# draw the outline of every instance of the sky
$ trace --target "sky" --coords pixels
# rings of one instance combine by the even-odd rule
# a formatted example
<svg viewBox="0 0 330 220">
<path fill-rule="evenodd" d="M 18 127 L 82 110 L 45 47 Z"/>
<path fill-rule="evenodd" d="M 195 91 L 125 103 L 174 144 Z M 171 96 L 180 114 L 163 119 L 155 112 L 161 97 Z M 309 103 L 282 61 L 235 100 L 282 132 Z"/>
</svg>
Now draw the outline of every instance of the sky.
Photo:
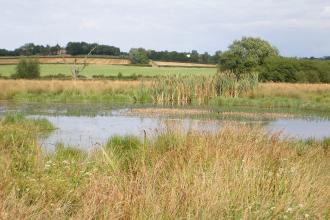
<svg viewBox="0 0 330 220">
<path fill-rule="evenodd" d="M 279 49 L 281 55 L 286 56 L 308 57 L 312 56 L 319 57 L 330 55 L 330 0 L 114 0 L 0 0 L 1 9 L 0 30 L 0 48 L 13 49 L 29 42 L 46 45 L 47 44 L 54 45 L 58 43 L 64 47 L 68 41 L 83 41 L 117 46 L 126 51 L 133 47 L 143 47 L 147 49 L 186 51 L 197 50 L 201 52 L 213 53 L 218 50 L 225 51 L 232 42 L 245 36 L 260 37 L 266 40 Z"/>
</svg>

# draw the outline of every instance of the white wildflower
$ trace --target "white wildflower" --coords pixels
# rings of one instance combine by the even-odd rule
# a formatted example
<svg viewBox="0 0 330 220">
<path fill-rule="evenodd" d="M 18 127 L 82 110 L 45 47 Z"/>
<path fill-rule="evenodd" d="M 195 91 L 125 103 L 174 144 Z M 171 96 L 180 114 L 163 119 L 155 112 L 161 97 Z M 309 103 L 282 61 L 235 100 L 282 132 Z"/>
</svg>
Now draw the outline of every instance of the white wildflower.
<svg viewBox="0 0 330 220">
<path fill-rule="evenodd" d="M 293 212 L 293 208 L 289 207 L 286 212 L 290 213 Z"/>
</svg>

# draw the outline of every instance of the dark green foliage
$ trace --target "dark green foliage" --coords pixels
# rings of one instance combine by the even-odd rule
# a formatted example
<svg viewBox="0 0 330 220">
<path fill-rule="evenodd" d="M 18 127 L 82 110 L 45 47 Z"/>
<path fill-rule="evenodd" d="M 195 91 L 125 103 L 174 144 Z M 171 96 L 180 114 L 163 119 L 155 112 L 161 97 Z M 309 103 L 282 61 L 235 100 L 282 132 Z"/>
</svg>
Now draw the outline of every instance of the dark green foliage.
<svg viewBox="0 0 330 220">
<path fill-rule="evenodd" d="M 262 81 L 285 82 L 289 82 L 296 83 L 294 82 L 309 83 L 330 83 L 330 62 L 325 60 L 296 59 L 296 58 L 273 57 L 265 60 L 264 64 L 258 68 L 260 80 Z"/>
<path fill-rule="evenodd" d="M 219 56 L 221 53 L 221 51 L 217 51 L 214 55 L 211 55 L 206 52 L 203 54 L 199 54 L 198 51 L 194 50 L 190 51 L 192 52 L 187 52 L 167 51 L 168 50 L 162 51 L 149 50 L 147 51 L 148 55 L 148 58 L 152 60 L 162 61 L 177 62 L 185 62 L 196 63 L 211 64 L 215 64 L 218 62 Z"/>
<path fill-rule="evenodd" d="M 142 48 L 132 48 L 129 53 L 129 58 L 132 64 L 147 64 L 149 63 L 149 59 L 146 50 Z"/>
<path fill-rule="evenodd" d="M 251 72 L 255 71 L 256 68 L 264 63 L 266 58 L 271 57 L 278 56 L 278 50 L 270 45 L 268 42 L 259 38 L 244 37 L 240 40 L 236 40 L 229 46 L 229 50 L 223 53 L 220 57 L 220 70 L 229 70 L 234 72 L 237 78 L 244 73 Z"/>
<path fill-rule="evenodd" d="M 40 68 L 39 61 L 36 59 L 21 59 L 16 67 L 16 73 L 12 76 L 15 78 L 23 78 L 28 79 L 39 78 L 40 76 Z"/>
<path fill-rule="evenodd" d="M 2 54 L 4 55 L 11 56 L 22 56 L 41 55 L 56 55 L 60 53 L 61 48 L 58 44 L 54 46 L 46 45 L 47 46 L 40 45 L 36 45 L 32 43 L 28 43 L 18 48 L 13 51 L 7 51 L 10 53 L 6 54 Z"/>
<path fill-rule="evenodd" d="M 93 52 L 94 55 L 106 55 L 119 56 L 120 54 L 120 49 L 116 47 L 112 46 L 104 45 L 99 45 L 95 43 L 92 44 L 84 42 L 69 42 L 66 47 L 66 50 L 67 54 L 74 55 L 81 55 L 88 54 L 92 49 L 96 47 L 96 48 Z"/>
</svg>

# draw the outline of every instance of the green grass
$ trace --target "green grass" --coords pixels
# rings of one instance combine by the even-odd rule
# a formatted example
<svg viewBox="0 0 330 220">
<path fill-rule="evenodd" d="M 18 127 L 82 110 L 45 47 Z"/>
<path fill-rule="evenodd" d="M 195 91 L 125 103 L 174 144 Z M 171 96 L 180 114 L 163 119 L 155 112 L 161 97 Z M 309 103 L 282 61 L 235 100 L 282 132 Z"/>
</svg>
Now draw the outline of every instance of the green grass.
<svg viewBox="0 0 330 220">
<path fill-rule="evenodd" d="M 0 118 L 0 123 L 2 123 L 4 125 L 20 124 L 25 126 L 35 128 L 37 133 L 41 133 L 46 134 L 55 130 L 55 128 L 48 120 L 44 119 L 28 119 L 22 114 L 13 114 L 9 113 L 11 114 L 7 114 L 2 118 Z"/>
<path fill-rule="evenodd" d="M 116 76 L 120 73 L 124 76 L 138 75 L 147 76 L 154 76 L 172 74 L 188 75 L 193 74 L 213 74 L 216 72 L 216 68 L 199 68 L 191 67 L 193 68 L 177 67 L 146 67 L 132 66 L 110 65 L 89 65 L 81 74 L 87 77 L 92 77 L 93 75 Z M 63 64 L 41 64 L 41 76 L 56 75 L 58 74 L 71 75 L 71 65 Z M 5 76 L 9 76 L 15 72 L 16 65 L 0 65 L 0 75 Z"/>
</svg>

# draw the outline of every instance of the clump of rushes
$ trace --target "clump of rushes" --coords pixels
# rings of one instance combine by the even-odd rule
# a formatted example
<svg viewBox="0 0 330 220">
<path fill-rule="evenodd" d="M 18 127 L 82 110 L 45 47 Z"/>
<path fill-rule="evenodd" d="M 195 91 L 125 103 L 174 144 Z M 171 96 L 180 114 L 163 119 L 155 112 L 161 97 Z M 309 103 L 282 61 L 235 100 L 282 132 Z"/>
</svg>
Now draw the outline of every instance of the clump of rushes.
<svg viewBox="0 0 330 220">
<path fill-rule="evenodd" d="M 66 219 L 70 218 L 77 219 L 175 219 L 179 218 L 206 219 L 302 219 L 308 217 L 312 219 L 328 219 L 330 214 L 329 207 L 330 200 L 329 196 L 330 156 L 329 148 L 324 147 L 329 142 L 299 142 L 279 139 L 278 135 L 270 135 L 259 127 L 237 124 L 227 124 L 216 134 L 205 134 L 191 132 L 187 134 L 172 129 L 166 130 L 154 138 L 141 141 L 134 136 L 112 137 L 105 146 L 87 153 L 80 150 L 58 145 L 53 153 L 46 155 L 42 153 L 35 143 L 35 136 L 31 135 L 34 124 L 30 124 L 30 130 L 22 123 L 1 123 L 0 125 L 0 217 L 10 219 L 14 218 L 25 219 L 33 218 L 40 219 L 57 218 Z"/>
<path fill-rule="evenodd" d="M 190 75 L 186 76 L 172 75 L 156 78 L 152 87 L 152 95 L 154 103 L 161 104 L 173 104 L 182 105 L 194 103 L 199 105 L 208 103 L 213 97 L 237 97 L 252 91 L 258 86 L 258 78 L 257 74 L 244 74 L 238 80 L 233 72 L 220 72 L 215 75 L 205 76 L 194 76 Z"/>
<path fill-rule="evenodd" d="M 26 127 L 30 127 L 35 128 L 36 132 L 43 133 L 47 133 L 52 131 L 56 128 L 46 119 L 41 119 L 43 118 L 37 119 L 27 119 L 23 114 L 17 113 L 15 114 L 6 114 L 0 121 L 3 124 L 11 124 L 15 125 L 16 124 L 20 124 Z"/>
</svg>

